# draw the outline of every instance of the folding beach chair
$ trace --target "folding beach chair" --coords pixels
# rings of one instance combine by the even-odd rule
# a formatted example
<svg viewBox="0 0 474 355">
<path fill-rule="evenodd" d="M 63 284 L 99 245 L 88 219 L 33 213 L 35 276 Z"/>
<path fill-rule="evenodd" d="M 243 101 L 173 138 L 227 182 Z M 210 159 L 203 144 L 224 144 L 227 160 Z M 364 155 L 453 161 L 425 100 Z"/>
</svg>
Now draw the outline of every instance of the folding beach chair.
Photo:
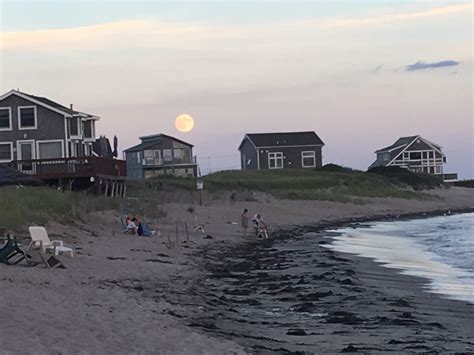
<svg viewBox="0 0 474 355">
<path fill-rule="evenodd" d="M 29 256 L 19 247 L 15 237 L 12 237 L 9 235 L 6 243 L 1 247 L 0 252 L 0 262 L 4 263 L 8 265 L 15 265 L 19 263 L 24 260 L 29 261 Z"/>
<path fill-rule="evenodd" d="M 45 228 L 40 226 L 30 226 L 29 230 L 31 241 L 28 247 L 27 251 L 38 251 L 44 263 L 49 267 L 55 267 L 59 264 L 63 265 L 54 257 L 61 254 L 65 254 L 73 257 L 73 249 L 64 246 L 63 241 L 57 240 L 51 241 L 48 236 L 47 232 Z M 48 253 L 54 254 L 50 257 L 48 257 Z"/>
</svg>

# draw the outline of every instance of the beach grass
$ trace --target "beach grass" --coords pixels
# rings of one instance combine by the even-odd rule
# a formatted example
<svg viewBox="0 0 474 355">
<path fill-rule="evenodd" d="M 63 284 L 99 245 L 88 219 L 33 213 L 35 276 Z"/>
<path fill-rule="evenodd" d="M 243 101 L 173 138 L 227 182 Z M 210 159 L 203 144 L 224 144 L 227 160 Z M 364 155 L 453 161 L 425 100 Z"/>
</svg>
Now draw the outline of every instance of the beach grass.
<svg viewBox="0 0 474 355">
<path fill-rule="evenodd" d="M 87 213 L 100 210 L 115 209 L 119 207 L 119 200 L 108 198 L 102 196 L 96 197 L 77 192 L 66 192 L 46 187 L 26 187 L 8 186 L 0 188 L 0 228 L 12 228 L 25 227 L 30 224 L 44 224 L 51 220 L 64 221 L 86 218 Z"/>
<path fill-rule="evenodd" d="M 224 191 L 246 191 L 267 193 L 281 199 L 322 200 L 364 204 L 363 197 L 422 199 L 427 198 L 426 194 L 413 190 L 410 186 L 391 178 L 376 174 L 353 170 L 346 168 L 333 169 L 276 170 L 254 171 L 223 171 L 208 175 L 202 178 L 204 182 L 205 190 L 211 193 L 216 193 Z M 166 176 L 158 179 L 152 179 L 145 182 L 136 182 L 132 184 L 132 189 L 137 191 L 146 187 L 156 190 L 169 191 L 196 191 L 196 179 Z"/>
</svg>

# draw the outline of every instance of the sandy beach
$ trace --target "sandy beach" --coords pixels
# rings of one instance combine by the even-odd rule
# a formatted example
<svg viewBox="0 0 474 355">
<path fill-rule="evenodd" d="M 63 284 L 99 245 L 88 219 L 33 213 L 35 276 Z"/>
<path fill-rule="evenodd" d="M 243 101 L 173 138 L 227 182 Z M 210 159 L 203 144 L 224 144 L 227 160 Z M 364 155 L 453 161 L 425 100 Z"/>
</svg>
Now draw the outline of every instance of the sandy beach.
<svg viewBox="0 0 474 355">
<path fill-rule="evenodd" d="M 322 245 L 330 241 L 323 232 L 325 227 L 357 221 L 446 213 L 474 209 L 474 189 L 452 188 L 431 191 L 432 198 L 424 200 L 365 199 L 365 204 L 342 203 L 321 201 L 279 201 L 263 196 L 259 202 L 238 202 L 233 207 L 226 201 L 215 201 L 206 206 L 194 206 L 191 214 L 188 204 L 165 204 L 166 218 L 149 222 L 162 233 L 160 237 L 137 237 L 120 234 L 119 212 L 110 211 L 91 214 L 88 221 L 65 225 L 52 222 L 47 226 L 51 239 L 61 239 L 76 250 L 73 258 L 62 257 L 67 269 L 0 265 L 1 304 L 0 353 L 34 353 L 41 354 L 80 353 L 89 354 L 128 353 L 194 354 L 296 353 L 383 352 L 390 351 L 413 353 L 430 351 L 474 353 L 474 304 L 450 300 L 422 291 L 423 279 L 399 275 L 395 270 L 385 269 L 368 260 L 326 249 Z M 271 230 L 271 238 L 265 241 L 245 240 L 240 236 L 239 218 L 243 207 L 263 215 Z M 265 301 L 269 299 L 291 309 L 292 316 L 277 321 L 264 319 Z M 322 243 L 316 253 L 305 255 L 305 233 L 311 233 L 313 242 Z M 320 326 L 305 328 L 304 312 L 320 315 Z M 187 241 L 184 223 L 191 227 L 197 221 L 205 226 L 205 234 L 191 231 Z M 307 260 L 306 275 L 293 273 L 296 260 Z M 21 238 L 27 237 L 26 228 L 14 232 Z M 176 239 L 176 223 L 180 231 Z"/>
</svg>

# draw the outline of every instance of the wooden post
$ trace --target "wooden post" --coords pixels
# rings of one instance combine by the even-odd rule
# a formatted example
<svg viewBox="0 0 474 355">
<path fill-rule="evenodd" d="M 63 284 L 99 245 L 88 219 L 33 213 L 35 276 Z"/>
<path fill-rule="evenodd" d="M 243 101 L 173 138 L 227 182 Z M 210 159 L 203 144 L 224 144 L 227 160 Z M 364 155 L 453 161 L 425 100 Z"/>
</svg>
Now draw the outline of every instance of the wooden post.
<svg viewBox="0 0 474 355">
<path fill-rule="evenodd" d="M 123 196 L 121 196 L 125 198 L 126 196 L 126 182 L 123 183 L 124 187 L 123 192 Z"/>
<path fill-rule="evenodd" d="M 108 179 L 105 179 L 105 192 L 104 194 L 107 198 L 108 194 L 108 191 L 109 183 Z"/>
<path fill-rule="evenodd" d="M 176 221 L 176 246 L 179 247 L 179 236 L 178 225 L 178 221 Z"/>
<path fill-rule="evenodd" d="M 186 221 L 185 223 L 185 230 L 186 234 L 187 242 L 189 242 L 189 234 L 188 225 Z"/>
</svg>

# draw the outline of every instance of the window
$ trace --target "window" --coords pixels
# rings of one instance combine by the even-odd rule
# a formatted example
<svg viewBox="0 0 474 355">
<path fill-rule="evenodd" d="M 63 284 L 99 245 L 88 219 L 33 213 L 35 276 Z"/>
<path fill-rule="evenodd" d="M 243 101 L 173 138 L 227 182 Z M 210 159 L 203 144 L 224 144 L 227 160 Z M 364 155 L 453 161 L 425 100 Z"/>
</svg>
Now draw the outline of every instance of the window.
<svg viewBox="0 0 474 355">
<path fill-rule="evenodd" d="M 93 138 L 93 121 L 91 120 L 87 120 L 89 121 L 85 121 L 83 127 L 84 125 L 84 137 L 87 138 Z"/>
<path fill-rule="evenodd" d="M 181 160 L 183 157 L 184 156 L 183 151 L 182 149 L 174 149 L 174 158 L 177 159 Z"/>
<path fill-rule="evenodd" d="M 0 162 L 10 162 L 12 159 L 13 161 L 13 143 L 9 142 L 0 142 Z"/>
<path fill-rule="evenodd" d="M 403 155 L 403 159 L 409 159 L 409 153 L 408 152 L 404 152 Z"/>
<path fill-rule="evenodd" d="M 148 165 L 161 165 L 161 150 L 145 150 L 144 153 L 145 164 Z"/>
<path fill-rule="evenodd" d="M 24 107 L 18 107 L 18 114 L 19 128 L 20 130 L 31 129 L 36 129 L 37 127 L 36 112 L 36 107 L 34 106 L 26 106 Z"/>
<path fill-rule="evenodd" d="M 268 165 L 269 169 L 282 169 L 283 167 L 283 153 L 281 152 L 271 152 L 273 153 L 268 153 Z"/>
<path fill-rule="evenodd" d="M 7 108 L 0 108 L 0 131 L 5 130 L 10 130 L 12 129 L 11 118 L 11 110 L 8 106 Z"/>
<path fill-rule="evenodd" d="M 163 158 L 165 162 L 171 162 L 173 159 L 172 154 L 172 150 L 170 149 L 164 149 L 163 152 Z"/>
<path fill-rule="evenodd" d="M 304 151 L 301 153 L 302 159 L 302 166 L 303 168 L 314 167 L 316 166 L 316 155 L 315 151 Z"/>
<path fill-rule="evenodd" d="M 410 160 L 420 160 L 421 158 L 421 152 L 411 152 L 410 155 Z"/>
<path fill-rule="evenodd" d="M 70 136 L 77 136 L 79 135 L 79 131 L 78 126 L 79 128 L 78 122 L 78 118 L 75 117 L 70 119 Z"/>
<path fill-rule="evenodd" d="M 62 141 L 57 141 L 43 142 L 39 141 L 37 142 L 38 146 L 38 155 L 39 159 L 52 159 L 59 158 L 63 157 L 63 150 Z"/>
<path fill-rule="evenodd" d="M 442 172 L 441 167 L 440 166 L 436 166 L 435 169 L 435 174 L 441 174 Z"/>
</svg>

